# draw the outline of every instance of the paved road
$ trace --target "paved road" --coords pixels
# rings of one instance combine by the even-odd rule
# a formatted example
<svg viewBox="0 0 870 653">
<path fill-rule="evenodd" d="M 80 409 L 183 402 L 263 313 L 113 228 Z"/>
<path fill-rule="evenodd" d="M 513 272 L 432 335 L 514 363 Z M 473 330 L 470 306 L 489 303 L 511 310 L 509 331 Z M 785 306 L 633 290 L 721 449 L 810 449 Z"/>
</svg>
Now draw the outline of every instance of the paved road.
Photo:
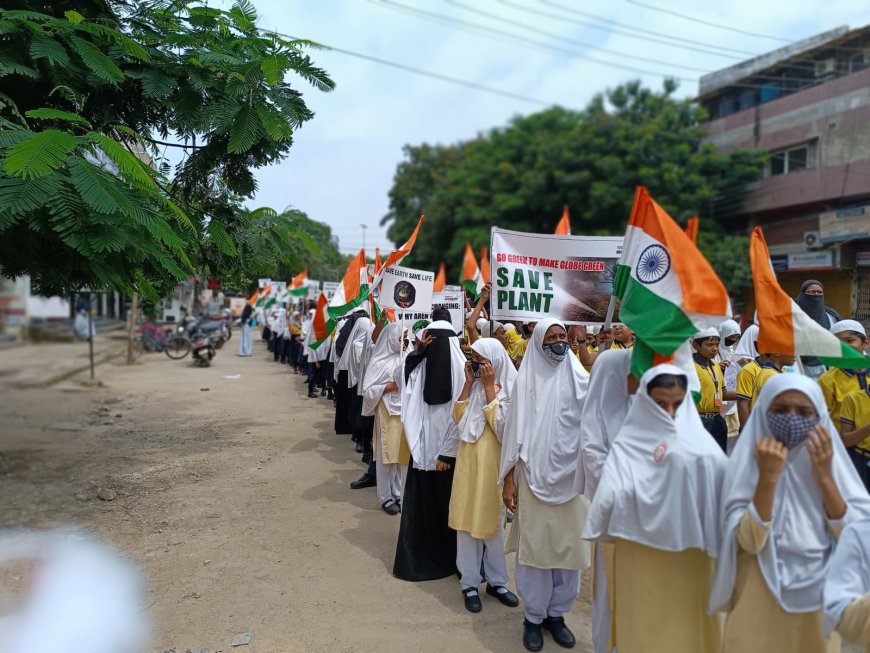
<svg viewBox="0 0 870 653">
<path fill-rule="evenodd" d="M 522 611 L 508 609 L 486 596 L 480 615 L 465 613 L 456 579 L 417 584 L 398 581 L 390 575 L 399 521 L 381 511 L 372 489 L 351 491 L 347 485 L 364 471 L 347 437 L 332 433 L 332 413 L 325 399 L 308 399 L 301 378 L 268 360 L 259 342 L 251 359 L 236 358 L 232 341 L 208 370 L 152 353 L 131 368 L 114 361 L 97 368 L 103 387 L 83 387 L 77 377 L 45 389 L 4 387 L 0 413 L 0 524 L 41 526 L 74 522 L 96 530 L 140 562 L 147 576 L 149 613 L 154 619 L 153 652 L 175 649 L 177 653 L 201 647 L 228 652 L 233 634 L 252 631 L 252 644 L 234 651 L 257 653 L 369 651 L 521 651 Z M 580 600 L 567 621 L 578 636 L 577 652 L 592 651 L 588 641 L 588 601 Z M 29 353 L 36 366 L 49 366 L 55 352 L 47 345 Z M 99 494 L 118 497 L 108 502 L 97 498 Z M 560 650 L 550 639 L 544 650 Z M 28 358 L 19 349 L 16 360 Z"/>
</svg>

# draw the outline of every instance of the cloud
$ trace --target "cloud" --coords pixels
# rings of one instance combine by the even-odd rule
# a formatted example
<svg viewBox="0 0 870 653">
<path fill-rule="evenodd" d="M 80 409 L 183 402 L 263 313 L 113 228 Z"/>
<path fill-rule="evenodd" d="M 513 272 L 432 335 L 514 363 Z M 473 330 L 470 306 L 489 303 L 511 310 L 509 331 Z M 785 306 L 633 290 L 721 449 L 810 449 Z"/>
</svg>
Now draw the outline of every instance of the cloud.
<svg viewBox="0 0 870 653">
<path fill-rule="evenodd" d="M 326 95 L 297 81 L 316 117 L 297 132 L 290 156 L 282 163 L 257 171 L 259 191 L 253 204 L 282 208 L 290 204 L 331 225 L 344 251 L 350 252 L 362 246 L 362 224 L 368 225 L 366 244 L 389 247 L 384 228 L 378 225 L 388 209 L 388 192 L 405 143 L 453 143 L 506 123 L 514 115 L 531 113 L 544 107 L 436 80 L 334 52 L 313 49 L 311 58 L 330 73 L 338 87 Z M 594 94 L 634 78 L 659 88 L 663 77 L 621 70 L 596 63 L 593 58 L 693 79 L 701 74 L 671 67 L 678 64 L 713 71 L 741 61 L 647 42 L 614 31 L 630 31 L 577 15 L 569 18 L 607 27 L 607 31 L 514 9 L 509 4 L 518 4 L 540 13 L 565 13 L 537 0 L 459 0 L 463 3 L 527 25 L 522 37 L 557 45 L 578 53 L 557 52 L 512 39 L 495 39 L 393 10 L 377 0 L 324 0 L 289 4 L 283 0 L 256 0 L 263 27 L 387 60 L 573 108 L 582 108 Z M 684 11 L 703 19 L 795 40 L 844 24 L 862 26 L 866 7 L 862 0 L 806 0 L 798 5 L 784 0 L 727 0 L 690 6 L 671 0 L 644 0 L 654 5 Z M 558 0 L 562 3 L 625 25 L 759 54 L 785 44 L 709 27 L 631 4 L 626 0 L 592 4 Z M 420 9 L 520 34 L 519 29 L 473 14 L 443 0 L 394 0 Z M 531 31 L 540 30 L 594 46 L 588 49 Z M 679 95 L 689 97 L 697 93 L 697 83 L 682 81 Z M 635 61 L 600 52 L 604 48 L 638 56 L 647 61 Z"/>
</svg>

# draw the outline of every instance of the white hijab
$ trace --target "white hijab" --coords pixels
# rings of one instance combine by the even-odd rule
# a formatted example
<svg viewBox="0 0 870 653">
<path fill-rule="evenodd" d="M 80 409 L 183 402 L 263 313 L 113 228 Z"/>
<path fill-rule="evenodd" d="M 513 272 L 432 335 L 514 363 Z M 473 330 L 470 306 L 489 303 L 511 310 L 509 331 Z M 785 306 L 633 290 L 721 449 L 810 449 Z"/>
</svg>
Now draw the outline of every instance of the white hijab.
<svg viewBox="0 0 870 653">
<path fill-rule="evenodd" d="M 349 387 L 358 386 L 364 375 L 365 365 L 372 347 L 371 337 L 374 327 L 372 322 L 366 315 L 357 319 L 349 336 L 344 353 L 349 356 L 347 366 Z"/>
<path fill-rule="evenodd" d="M 575 490 L 584 494 L 589 500 L 593 498 L 604 464 L 614 439 L 622 426 L 629 409 L 633 397 L 628 394 L 627 384 L 632 355 L 632 350 L 612 349 L 601 352 L 595 361 L 590 374 L 589 386 L 580 421 L 580 458 L 575 476 Z"/>
<path fill-rule="evenodd" d="M 870 592 L 870 519 L 863 519 L 851 523 L 842 532 L 830 562 L 823 593 L 825 614 L 824 631 L 826 638 L 837 626 L 844 611 L 850 603 Z"/>
<path fill-rule="evenodd" d="M 501 343 L 493 338 L 483 338 L 477 340 L 471 345 L 471 349 L 488 360 L 493 365 L 495 376 L 495 383 L 498 387 L 497 398 L 500 404 L 500 408 L 506 411 L 510 404 L 510 396 L 517 374 L 512 362 Z M 473 444 L 479 439 L 485 430 L 486 420 L 483 410 L 487 405 L 486 394 L 481 379 L 476 379 L 473 383 L 465 412 L 458 426 L 460 439 L 467 443 Z M 501 433 L 496 435 L 501 439 Z"/>
<path fill-rule="evenodd" d="M 391 382 L 398 382 L 402 372 L 403 364 L 401 335 L 403 330 L 401 324 L 396 322 L 386 325 L 380 333 L 377 340 L 372 349 L 370 360 L 366 366 L 362 389 L 363 402 L 362 411 L 362 416 L 373 416 L 379 401 L 383 398 L 386 407 L 390 415 L 401 415 L 401 395 L 399 391 L 384 394 L 384 387 Z"/>
<path fill-rule="evenodd" d="M 736 321 L 729 319 L 720 324 L 718 328 L 718 333 L 720 337 L 719 352 L 719 361 L 731 361 L 734 357 L 735 352 L 739 346 L 739 342 L 730 346 L 725 344 L 726 338 L 740 334 L 740 328 Z"/>
<path fill-rule="evenodd" d="M 589 382 L 589 374 L 570 350 L 563 362 L 555 363 L 544 354 L 542 347 L 545 334 L 554 324 L 565 328 L 562 322 L 552 317 L 539 322 L 534 330 L 517 376 L 510 410 L 506 418 L 499 478 L 501 482 L 521 459 L 525 465 L 527 481 L 531 490 L 541 502 L 553 505 L 565 503 L 579 494 L 573 487 L 579 453 L 581 416 Z"/>
<path fill-rule="evenodd" d="M 656 549 L 673 552 L 700 548 L 713 557 L 717 555 L 718 531 L 717 506 L 727 458 L 703 426 L 689 392 L 672 419 L 650 396 L 647 387 L 653 379 L 665 373 L 686 378 L 685 373 L 674 365 L 666 364 L 652 367 L 644 375 L 624 423 L 613 442 L 602 472 L 583 532 L 584 539 L 607 542 L 617 539 L 629 540 Z"/>
<path fill-rule="evenodd" d="M 751 324 L 740 338 L 734 353 L 734 361 L 739 361 L 745 359 L 750 359 L 754 360 L 759 355 L 755 344 L 758 338 L 759 328 L 756 324 Z"/>
<path fill-rule="evenodd" d="M 806 447 L 802 445 L 790 451 L 785 467 L 776 485 L 771 528 L 766 545 L 756 557 L 768 589 L 783 609 L 792 613 L 811 612 L 822 608 L 824 583 L 835 542 L 829 529 L 820 491 L 812 473 L 812 464 Z M 834 478 L 848 509 L 843 519 L 848 522 L 870 516 L 870 499 L 831 420 L 820 388 L 812 379 L 796 374 L 781 374 L 771 378 L 763 387 L 756 404 L 729 460 L 722 491 L 720 509 L 721 532 L 720 553 L 710 600 L 710 612 L 730 608 L 737 568 L 737 549 L 736 532 L 742 518 L 752 502 L 759 474 L 755 456 L 756 441 L 770 434 L 767 419 L 768 408 L 777 396 L 789 390 L 799 390 L 812 401 L 820 417 L 820 423 L 830 434 L 834 450 L 832 465 Z"/>
</svg>

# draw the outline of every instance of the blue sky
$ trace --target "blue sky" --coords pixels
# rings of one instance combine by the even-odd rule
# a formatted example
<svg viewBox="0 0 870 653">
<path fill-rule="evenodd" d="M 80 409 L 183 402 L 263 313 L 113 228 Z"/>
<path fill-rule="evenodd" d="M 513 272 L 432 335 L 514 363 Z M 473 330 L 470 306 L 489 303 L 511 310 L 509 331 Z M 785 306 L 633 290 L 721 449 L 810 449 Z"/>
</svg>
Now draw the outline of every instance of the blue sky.
<svg viewBox="0 0 870 653">
<path fill-rule="evenodd" d="M 597 92 L 635 78 L 658 88 L 664 75 L 684 77 L 679 95 L 694 96 L 701 71 L 715 71 L 751 57 L 721 48 L 761 54 L 786 44 L 782 41 L 743 34 L 690 21 L 625 0 L 593 3 L 571 0 L 255 0 L 262 27 L 553 104 L 580 109 Z M 297 82 L 316 117 L 297 132 L 290 156 L 280 164 L 258 171 L 259 191 L 252 206 L 296 207 L 331 226 L 344 252 L 357 251 L 362 244 L 364 223 L 368 247 L 391 248 L 380 222 L 388 208 L 388 192 L 405 143 L 455 143 L 506 123 L 512 116 L 540 110 L 543 106 L 425 77 L 331 51 L 317 49 L 310 54 L 336 80 L 337 90 L 325 94 Z M 691 15 L 702 20 L 788 40 L 804 38 L 841 25 L 860 27 L 867 21 L 866 0 L 726 0 L 688 3 L 671 0 L 637 0 L 649 5 Z M 663 38 L 636 30 L 640 29 L 715 46 L 720 56 L 648 41 L 636 37 Z M 510 36 L 457 25 L 449 19 L 471 22 Z M 643 74 L 601 64 L 607 62 L 649 71 Z M 435 16 L 414 15 L 397 5 L 429 12 Z"/>
</svg>

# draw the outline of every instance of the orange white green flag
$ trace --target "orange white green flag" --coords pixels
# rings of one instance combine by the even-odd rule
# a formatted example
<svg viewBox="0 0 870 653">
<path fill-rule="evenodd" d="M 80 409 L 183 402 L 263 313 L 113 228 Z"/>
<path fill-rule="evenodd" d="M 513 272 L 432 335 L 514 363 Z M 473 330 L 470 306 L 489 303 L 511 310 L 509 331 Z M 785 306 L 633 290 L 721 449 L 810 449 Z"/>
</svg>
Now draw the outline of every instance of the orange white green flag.
<svg viewBox="0 0 870 653">
<path fill-rule="evenodd" d="M 563 210 L 563 214 L 558 224 L 557 225 L 554 233 L 557 235 L 571 235 L 571 231 L 569 213 L 569 209 L 567 205 L 565 205 Z"/>
<path fill-rule="evenodd" d="M 475 297 L 479 296 L 484 284 L 483 278 L 480 269 L 476 260 L 470 243 L 466 243 L 462 272 L 460 283 L 469 294 Z"/>
<path fill-rule="evenodd" d="M 646 188 L 638 186 L 625 236 L 622 255 L 617 264 L 613 286 L 613 296 L 620 300 L 619 319 L 635 332 L 638 341 L 632 361 L 632 373 L 639 376 L 654 363 L 656 357 L 669 357 L 698 331 L 717 326 L 730 316 L 731 310 L 727 291 L 711 266 L 683 230 L 650 196 Z"/>
<path fill-rule="evenodd" d="M 288 289 L 290 295 L 298 297 L 303 297 L 308 295 L 308 287 L 306 283 L 308 276 L 308 269 L 306 269 L 293 277 Z"/>
<path fill-rule="evenodd" d="M 780 354 L 800 356 L 815 356 L 825 365 L 848 369 L 870 369 L 870 360 L 856 351 L 809 317 L 779 285 L 771 265 L 769 253 L 761 228 L 756 226 L 751 234 L 750 257 L 759 327 L 758 340 L 758 351 L 767 354 Z"/>
<path fill-rule="evenodd" d="M 399 248 L 391 252 L 383 262 L 380 268 L 376 267 L 374 278 L 372 282 L 372 288 L 378 287 L 382 280 L 386 268 L 391 266 L 398 265 L 412 250 L 425 216 L 421 215 L 415 228 L 406 242 Z"/>
<path fill-rule="evenodd" d="M 338 318 L 360 306 L 369 296 L 371 288 L 368 273 L 365 250 L 361 249 L 357 255 L 349 261 L 348 266 L 342 281 L 329 303 L 327 310 L 329 315 L 328 327 L 329 333 L 333 331 Z"/>
<path fill-rule="evenodd" d="M 325 293 L 321 292 L 318 298 L 312 324 L 313 334 L 313 343 L 310 345 L 312 349 L 317 349 L 321 344 L 327 340 L 331 332 L 328 327 L 330 317 L 328 311 L 329 302 Z"/>
<path fill-rule="evenodd" d="M 271 285 L 267 285 L 260 289 L 258 296 L 254 304 L 254 309 L 268 308 L 275 304 L 277 300 L 274 293 Z"/>
<path fill-rule="evenodd" d="M 433 290 L 435 292 L 442 292 L 446 284 L 446 276 L 445 265 L 443 261 L 440 265 L 434 281 Z"/>
</svg>

